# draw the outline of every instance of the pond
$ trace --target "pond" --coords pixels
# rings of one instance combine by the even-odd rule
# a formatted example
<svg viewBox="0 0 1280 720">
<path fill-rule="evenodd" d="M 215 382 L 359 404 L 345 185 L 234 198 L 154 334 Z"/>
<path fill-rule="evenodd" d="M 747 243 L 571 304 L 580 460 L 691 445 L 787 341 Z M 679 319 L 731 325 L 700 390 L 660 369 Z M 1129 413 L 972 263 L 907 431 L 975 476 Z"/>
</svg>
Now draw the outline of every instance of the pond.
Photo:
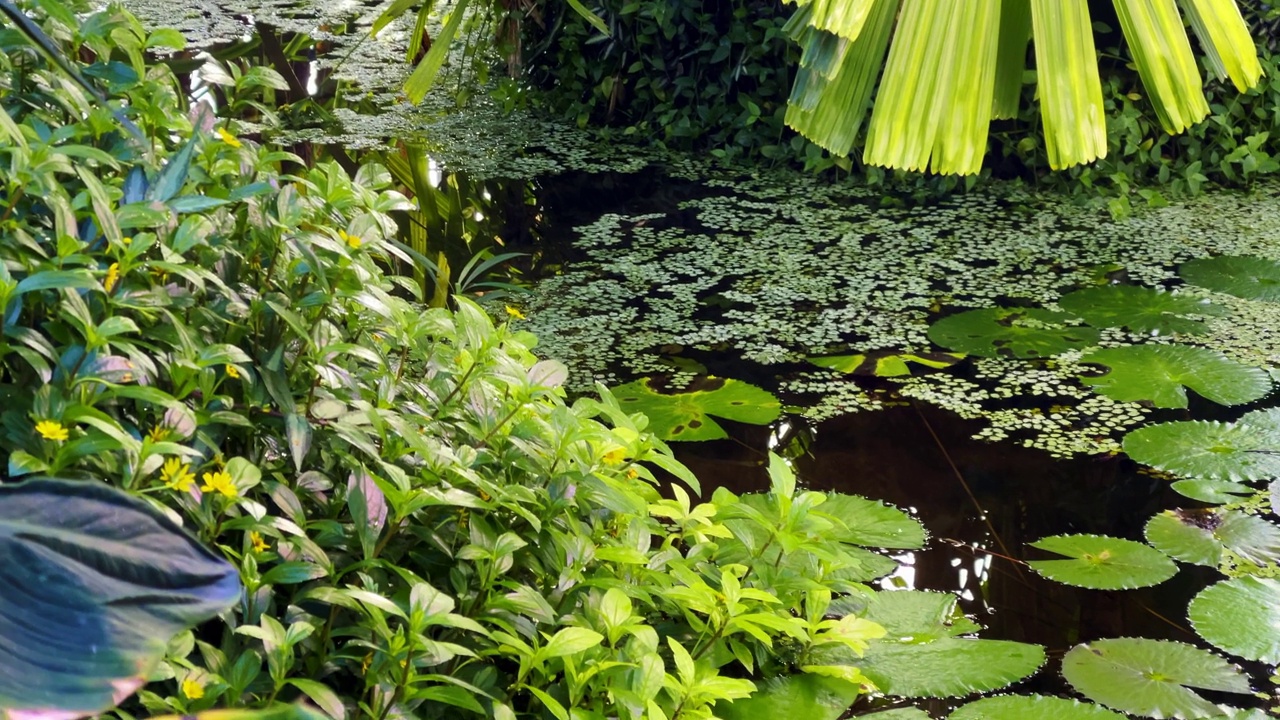
<svg viewBox="0 0 1280 720">
<path fill-rule="evenodd" d="M 1210 647 L 1187 619 L 1188 604 L 1221 576 L 1271 579 L 1280 555 L 1269 495 L 1236 483 L 1270 478 L 1238 468 L 1178 473 L 1178 459 L 1133 461 L 1125 438 L 1140 428 L 1192 419 L 1228 423 L 1273 405 L 1272 381 L 1280 379 L 1280 332 L 1273 288 L 1280 280 L 1280 206 L 1274 185 L 1246 193 L 1218 192 L 1122 217 L 1002 184 L 940 197 L 888 194 L 783 168 L 743 168 L 643 148 L 603 147 L 570 128 L 520 113 L 503 113 L 482 97 L 460 111 L 437 95 L 422 109 L 395 102 L 397 42 L 362 42 L 351 26 L 360 8 L 329 9 L 319 25 L 293 2 L 236 16 L 213 7 L 186 20 L 189 32 L 212 48 L 267 39 L 305 57 L 325 121 L 263 123 L 260 130 L 315 153 L 384 161 L 422 162 L 431 170 L 433 244 L 446 237 L 435 272 L 451 266 L 498 316 L 540 337 L 539 353 L 569 366 L 569 391 L 589 394 L 598 382 L 649 408 L 709 497 L 716 487 L 743 493 L 769 490 L 768 453 L 786 455 L 806 488 L 859 495 L 904 509 L 931 537 L 924 548 L 887 550 L 895 568 L 872 584 L 887 590 L 929 590 L 955 594 L 961 610 L 985 627 L 980 637 L 1045 646 L 1050 663 L 1013 690 L 1057 695 L 1086 690 L 1062 679 L 1059 664 L 1077 644 L 1133 636 Z M 1190 560 L 1157 583 L 1121 580 L 1114 590 L 1027 566 L 1053 554 L 1030 544 L 1055 535 L 1146 542 L 1187 561 L 1152 538 L 1153 516 L 1223 545 L 1213 562 Z M 941 718 L 970 690 L 989 691 L 1023 677 L 980 683 L 861 700 L 853 716 L 915 706 Z M 1267 704 L 1267 666 L 1248 665 L 1256 698 L 1229 683 L 1204 685 L 1207 700 L 1246 708 Z M 481 249 L 525 254 L 510 261 L 519 289 L 492 284 L 465 259 Z M 1205 717 L 1205 700 L 1175 676 L 1180 697 L 1125 708 L 1148 715 L 1168 707 Z M 1236 459 L 1280 447 L 1280 430 L 1267 424 L 1260 445 L 1222 443 L 1206 450 Z M 1271 527 L 1234 544 L 1216 528 L 1241 516 Z M 750 412 L 713 412 L 705 397 L 732 386 Z M 1101 567 L 1126 544 L 1063 555 Z M 164 11 L 145 3 L 129 4 L 158 22 Z M 1221 256 L 1244 258 L 1231 268 L 1207 260 Z M 680 431 L 712 439 L 681 443 Z M 1276 662 L 1271 648 L 1249 659 Z M 1131 575 L 1151 569 L 1135 559 Z"/>
</svg>

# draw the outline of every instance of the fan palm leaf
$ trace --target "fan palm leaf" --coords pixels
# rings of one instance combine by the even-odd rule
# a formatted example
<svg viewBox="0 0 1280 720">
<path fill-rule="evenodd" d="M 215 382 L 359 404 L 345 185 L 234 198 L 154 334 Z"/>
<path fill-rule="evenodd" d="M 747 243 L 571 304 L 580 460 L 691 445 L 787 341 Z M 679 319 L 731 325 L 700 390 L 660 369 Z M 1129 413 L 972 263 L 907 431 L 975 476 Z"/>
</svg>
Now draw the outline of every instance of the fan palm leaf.
<svg viewBox="0 0 1280 720">
<path fill-rule="evenodd" d="M 1050 167 L 1060 169 L 1104 157 L 1107 150 L 1104 111 L 1088 2 L 1077 0 L 793 0 L 800 6 L 790 28 L 804 50 L 786 116 L 788 124 L 817 144 L 839 155 L 851 150 L 866 113 L 877 76 L 881 77 L 867 133 L 864 160 L 873 165 L 946 174 L 974 174 L 981 169 L 990 119 L 1017 116 L 1029 41 L 1033 41 L 1040 107 Z M 1255 46 L 1235 0 L 1112 0 L 1147 95 L 1164 129 L 1179 133 L 1209 114 L 1201 76 L 1184 22 L 1192 27 L 1214 73 L 1244 91 L 1259 84 L 1262 71 Z M 892 27 L 892 43 L 884 50 Z"/>
</svg>

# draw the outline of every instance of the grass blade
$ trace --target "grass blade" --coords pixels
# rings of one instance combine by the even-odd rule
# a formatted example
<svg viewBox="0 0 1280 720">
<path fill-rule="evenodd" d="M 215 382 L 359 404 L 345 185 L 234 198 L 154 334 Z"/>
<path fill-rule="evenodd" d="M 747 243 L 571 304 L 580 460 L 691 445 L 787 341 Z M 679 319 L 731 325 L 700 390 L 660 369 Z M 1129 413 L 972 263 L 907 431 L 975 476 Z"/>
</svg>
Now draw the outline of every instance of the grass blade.
<svg viewBox="0 0 1280 720">
<path fill-rule="evenodd" d="M 458 0 L 446 23 L 432 44 L 430 49 L 406 82 L 404 89 L 407 98 L 414 104 L 420 103 L 434 83 L 447 56 L 454 37 L 463 19 L 469 0 Z"/>
</svg>

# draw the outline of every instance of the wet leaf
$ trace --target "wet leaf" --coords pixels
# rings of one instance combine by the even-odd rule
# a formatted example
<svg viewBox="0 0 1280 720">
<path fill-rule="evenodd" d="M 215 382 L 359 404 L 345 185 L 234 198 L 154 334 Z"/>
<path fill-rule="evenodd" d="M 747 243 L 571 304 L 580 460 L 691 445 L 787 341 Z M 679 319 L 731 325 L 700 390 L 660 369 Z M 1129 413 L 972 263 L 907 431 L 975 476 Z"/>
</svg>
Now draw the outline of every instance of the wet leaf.
<svg viewBox="0 0 1280 720">
<path fill-rule="evenodd" d="M 1280 301 L 1280 261 L 1252 256 L 1221 256 L 1190 261 L 1179 267 L 1179 275 L 1190 284 L 1247 299 L 1270 301 Z"/>
<path fill-rule="evenodd" d="M 1124 440 L 1123 449 L 1132 459 L 1164 471 L 1190 478 L 1238 482 L 1246 482 L 1280 476 L 1280 408 L 1248 412 L 1235 423 L 1224 423 L 1213 421 L 1180 421 L 1148 426 L 1129 433 Z"/>
<path fill-rule="evenodd" d="M 1151 517 L 1145 528 L 1145 536 L 1150 544 L 1172 558 L 1189 563 L 1203 565 L 1216 568 L 1221 560 L 1222 552 L 1222 543 L 1215 538 L 1212 531 L 1189 521 L 1178 511 L 1166 511 Z M 1217 515 L 1211 513 L 1211 522 L 1216 525 L 1218 521 Z"/>
<path fill-rule="evenodd" d="M 1100 706 L 1063 698 L 1037 695 L 1008 695 L 984 698 L 960 707 L 948 716 L 948 720 L 1063 720 L 1125 720 L 1123 716 Z"/>
<path fill-rule="evenodd" d="M 1204 348 L 1181 346 L 1138 345 L 1094 350 L 1081 357 L 1081 363 L 1099 364 L 1110 368 L 1106 374 L 1096 377 L 1082 377 L 1080 382 L 1094 387 L 1099 393 L 1120 401 L 1148 401 L 1161 408 L 1187 408 L 1188 401 L 1184 386 L 1212 401 L 1225 405 L 1238 405 L 1256 400 L 1271 392 L 1271 380 L 1264 370 L 1232 361 L 1220 352 Z"/>
<path fill-rule="evenodd" d="M 955 351 L 983 357 L 1012 357 L 1026 359 L 1045 358 L 1071 350 L 1087 348 L 1097 343 L 1099 335 L 1095 328 L 1067 325 L 1074 318 L 1068 314 L 1039 309 L 986 308 L 958 313 L 941 319 L 931 325 L 928 332 L 931 341 Z"/>
<path fill-rule="evenodd" d="M 863 659 L 854 663 L 884 694 L 908 697 L 955 697 L 1000 689 L 1031 675 L 1045 662 L 1044 649 L 1037 645 L 999 640 L 944 638 L 921 644 L 904 644 L 878 640 L 872 642 Z"/>
<path fill-rule="evenodd" d="M 1237 501 L 1243 496 L 1251 495 L 1253 491 L 1249 486 L 1239 483 L 1226 481 L 1204 480 L 1180 480 L 1172 483 L 1170 487 L 1183 496 L 1203 502 L 1213 504 L 1222 504 Z"/>
<path fill-rule="evenodd" d="M 887 504 L 858 496 L 831 492 L 826 501 L 815 510 L 844 525 L 843 529 L 832 532 L 830 538 L 867 547 L 899 549 L 917 549 L 923 547 L 927 537 L 925 530 L 921 523 L 904 512 Z"/>
<path fill-rule="evenodd" d="M 759 718 L 803 718 L 807 720 L 838 720 L 860 695 L 860 687 L 844 680 L 812 674 L 801 674 L 773 678 L 757 684 L 757 690 L 750 697 L 717 704 L 715 708 L 716 716 L 728 720 L 755 720 Z"/>
<path fill-rule="evenodd" d="M 1249 679 L 1238 668 L 1212 653 L 1183 643 L 1135 638 L 1101 640 L 1076 646 L 1063 658 L 1063 675 L 1076 690 L 1090 699 L 1119 711 L 1155 718 L 1177 717 L 1188 718 L 1213 717 L 1222 714 L 1216 706 L 1195 692 L 1192 688 L 1239 693 L 1250 693 Z"/>
<path fill-rule="evenodd" d="M 1280 662 L 1280 580 L 1254 577 L 1240 577 L 1215 584 L 1200 592 L 1191 602 L 1188 608 L 1188 616 L 1198 634 L 1216 647 L 1237 656 L 1274 665 Z"/>
<path fill-rule="evenodd" d="M 1107 536 L 1080 534 L 1047 537 L 1029 544 L 1034 547 L 1071 558 L 1067 560 L 1050 560 L 1030 561 L 1028 565 L 1043 576 L 1065 584 L 1095 589 L 1117 590 L 1151 586 L 1164 582 L 1176 574 L 1177 566 L 1161 552 L 1145 544 Z"/>
<path fill-rule="evenodd" d="M 714 378 L 707 379 L 721 383 L 716 389 L 673 394 L 659 393 L 653 390 L 649 379 L 643 379 L 613 389 L 613 393 L 624 410 L 629 413 L 641 412 L 651 420 L 648 429 L 663 440 L 707 440 L 724 438 L 728 435 L 713 417 L 751 424 L 767 424 L 777 418 L 781 411 L 781 404 L 775 396 L 753 385 L 732 379 L 720 381 Z"/>
<path fill-rule="evenodd" d="M 1185 317 L 1191 315 L 1222 315 L 1226 312 L 1224 308 L 1201 299 L 1138 286 L 1114 285 L 1076 291 L 1062 297 L 1058 302 L 1063 310 L 1081 318 L 1094 327 L 1125 328 L 1137 334 L 1168 335 L 1176 333 L 1203 334 L 1209 329 L 1202 321 Z"/>
</svg>

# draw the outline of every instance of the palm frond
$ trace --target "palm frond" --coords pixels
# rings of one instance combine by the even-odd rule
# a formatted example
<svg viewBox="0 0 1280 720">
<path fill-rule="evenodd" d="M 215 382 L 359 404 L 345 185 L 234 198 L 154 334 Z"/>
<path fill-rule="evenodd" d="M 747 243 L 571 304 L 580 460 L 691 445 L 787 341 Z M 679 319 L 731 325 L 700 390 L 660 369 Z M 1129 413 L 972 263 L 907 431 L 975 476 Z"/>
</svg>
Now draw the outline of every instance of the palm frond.
<svg viewBox="0 0 1280 720">
<path fill-rule="evenodd" d="M 1187 18 L 1209 60 L 1211 67 L 1219 79 L 1230 78 L 1241 93 L 1254 87 L 1260 82 L 1263 72 L 1248 25 L 1234 0 L 1180 0 Z"/>
<path fill-rule="evenodd" d="M 1009 119 L 1017 117 L 1023 82 L 1023 76 L 1026 66 L 1027 48 L 1032 36 L 1031 10 L 1029 0 L 1002 0 L 999 36 L 999 44 L 992 116 L 996 119 Z"/>
<path fill-rule="evenodd" d="M 1106 157 L 1107 149 L 1105 116 L 1091 23 L 1087 3 L 1082 1 L 1031 0 L 1038 88 L 1047 154 L 1051 168 L 1056 170 Z"/>
<path fill-rule="evenodd" d="M 1174 0 L 1115 0 L 1115 6 L 1122 29 L 1147 93 L 1164 129 L 1170 133 L 1178 133 L 1207 116 L 1210 110 L 1202 88 L 1203 81 Z"/>
<path fill-rule="evenodd" d="M 797 4 L 808 10 L 810 14 L 807 20 L 808 26 L 851 40 L 856 40 L 861 33 L 878 0 L 796 0 Z"/>
</svg>

